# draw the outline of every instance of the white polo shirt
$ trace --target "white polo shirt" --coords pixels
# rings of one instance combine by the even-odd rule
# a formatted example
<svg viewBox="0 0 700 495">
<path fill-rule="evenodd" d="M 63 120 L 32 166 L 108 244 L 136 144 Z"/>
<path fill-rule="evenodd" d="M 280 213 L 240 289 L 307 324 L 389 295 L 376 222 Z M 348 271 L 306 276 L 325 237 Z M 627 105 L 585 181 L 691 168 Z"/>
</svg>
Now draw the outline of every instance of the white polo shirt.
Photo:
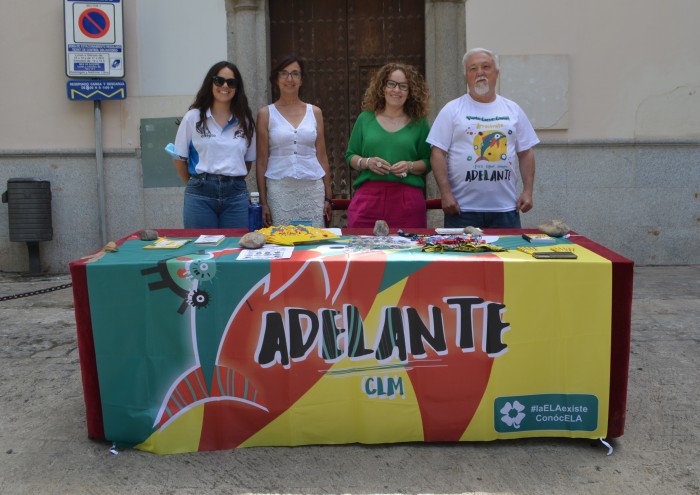
<svg viewBox="0 0 700 495">
<path fill-rule="evenodd" d="M 472 99 L 470 95 L 466 94 L 445 105 L 438 115 L 427 138 L 428 143 L 447 152 L 448 179 L 453 193 L 462 211 L 503 212 L 514 210 L 517 202 L 517 178 L 519 173 L 517 153 L 531 148 L 540 142 L 526 115 L 516 103 L 498 95 L 493 102 L 481 103 Z"/>
<path fill-rule="evenodd" d="M 200 118 L 199 109 L 191 109 L 184 116 L 179 126 L 174 145 L 176 154 L 187 159 L 190 174 L 208 173 L 238 177 L 243 177 L 247 175 L 246 162 L 256 161 L 256 139 L 254 134 L 249 146 L 246 139 L 244 131 L 235 117 L 232 114 L 226 126 L 222 129 L 213 117 L 209 108 L 206 113 L 206 118 L 207 129 L 197 130 L 196 126 Z"/>
</svg>

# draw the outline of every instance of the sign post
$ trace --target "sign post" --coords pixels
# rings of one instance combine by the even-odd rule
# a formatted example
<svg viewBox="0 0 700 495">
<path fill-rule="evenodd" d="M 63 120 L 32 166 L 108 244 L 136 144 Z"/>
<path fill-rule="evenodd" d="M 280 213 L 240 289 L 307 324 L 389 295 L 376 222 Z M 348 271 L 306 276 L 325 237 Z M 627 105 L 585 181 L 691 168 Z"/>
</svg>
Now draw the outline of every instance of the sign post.
<svg viewBox="0 0 700 495">
<path fill-rule="evenodd" d="M 69 100 L 94 100 L 96 159 L 98 190 L 98 210 L 101 240 L 104 246 L 107 242 L 102 130 L 102 119 L 101 100 L 120 100 L 126 98 L 126 81 L 114 79 L 124 77 L 124 61 L 122 0 L 64 0 L 64 14 L 66 57 L 66 75 L 70 78 L 86 78 L 79 81 L 69 80 L 67 84 L 67 95 Z"/>
</svg>

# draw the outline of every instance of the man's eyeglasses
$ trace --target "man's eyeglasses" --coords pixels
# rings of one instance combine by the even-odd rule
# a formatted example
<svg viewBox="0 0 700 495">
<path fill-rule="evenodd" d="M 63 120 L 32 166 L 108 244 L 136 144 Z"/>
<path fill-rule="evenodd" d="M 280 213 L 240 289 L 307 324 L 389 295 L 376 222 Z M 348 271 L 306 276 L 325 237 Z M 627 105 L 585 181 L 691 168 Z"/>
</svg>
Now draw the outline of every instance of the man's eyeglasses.
<svg viewBox="0 0 700 495">
<path fill-rule="evenodd" d="M 233 78 L 226 79 L 220 76 L 213 76 L 212 78 L 213 84 L 217 86 L 217 87 L 221 87 L 226 83 L 229 88 L 237 88 L 239 83 L 237 79 Z"/>
<path fill-rule="evenodd" d="M 393 89 L 397 87 L 402 91 L 408 91 L 409 87 L 408 83 L 399 83 L 395 81 L 391 80 L 387 80 L 386 84 L 386 88 Z"/>
<path fill-rule="evenodd" d="M 292 79 L 297 80 L 301 78 L 301 72 L 299 71 L 291 71 L 291 72 L 284 70 L 278 72 L 278 74 L 279 78 L 286 79 L 290 77 L 290 75 Z"/>
</svg>

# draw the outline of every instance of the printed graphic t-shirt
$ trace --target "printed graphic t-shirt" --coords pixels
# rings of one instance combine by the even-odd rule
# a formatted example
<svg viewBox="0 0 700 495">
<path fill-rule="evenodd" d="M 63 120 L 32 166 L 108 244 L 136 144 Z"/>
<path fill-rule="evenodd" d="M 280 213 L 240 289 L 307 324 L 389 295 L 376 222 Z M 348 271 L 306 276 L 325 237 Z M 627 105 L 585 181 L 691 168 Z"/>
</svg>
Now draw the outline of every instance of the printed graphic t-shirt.
<svg viewBox="0 0 700 495">
<path fill-rule="evenodd" d="M 445 105 L 438 115 L 428 135 L 427 142 L 447 152 L 447 163 L 449 183 L 462 211 L 484 211 L 497 212 L 512 211 L 517 203 L 518 152 L 528 150 L 540 142 L 524 111 L 516 103 L 498 95 L 493 102 L 481 103 L 472 99 L 470 95 L 466 94 Z"/>
</svg>

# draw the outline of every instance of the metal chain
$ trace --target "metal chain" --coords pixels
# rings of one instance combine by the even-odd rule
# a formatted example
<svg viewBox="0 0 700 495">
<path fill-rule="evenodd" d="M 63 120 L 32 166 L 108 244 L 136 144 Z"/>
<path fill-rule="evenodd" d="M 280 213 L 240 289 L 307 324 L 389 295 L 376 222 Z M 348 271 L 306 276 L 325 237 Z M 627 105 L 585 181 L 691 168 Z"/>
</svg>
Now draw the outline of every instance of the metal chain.
<svg viewBox="0 0 700 495">
<path fill-rule="evenodd" d="M 0 297 L 0 302 L 8 300 L 12 300 L 35 295 L 42 294 L 59 290 L 67 288 L 72 287 L 72 283 L 62 285 L 44 289 L 42 289 L 30 292 Z"/>
</svg>

